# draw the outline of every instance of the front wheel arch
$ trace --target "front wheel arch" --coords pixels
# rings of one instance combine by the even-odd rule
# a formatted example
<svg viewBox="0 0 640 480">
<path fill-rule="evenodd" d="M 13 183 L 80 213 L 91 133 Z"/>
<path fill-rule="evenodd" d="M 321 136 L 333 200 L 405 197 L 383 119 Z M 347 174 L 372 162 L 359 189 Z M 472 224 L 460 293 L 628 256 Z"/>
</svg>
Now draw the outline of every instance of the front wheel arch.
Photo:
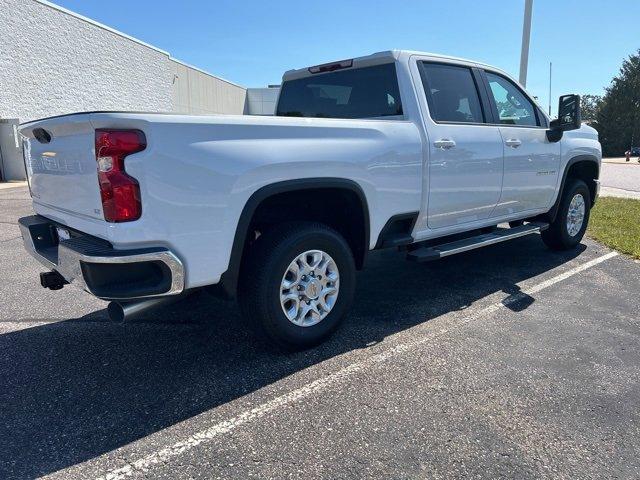
<svg viewBox="0 0 640 480">
<path fill-rule="evenodd" d="M 584 181 L 590 191 L 591 203 L 590 207 L 594 205 L 595 200 L 596 186 L 594 180 L 598 180 L 600 170 L 598 158 L 593 155 L 578 155 L 570 159 L 564 169 L 562 179 L 555 202 L 549 211 L 544 216 L 546 221 L 551 223 L 555 221 L 567 184 L 570 179 L 576 178 Z"/>
</svg>

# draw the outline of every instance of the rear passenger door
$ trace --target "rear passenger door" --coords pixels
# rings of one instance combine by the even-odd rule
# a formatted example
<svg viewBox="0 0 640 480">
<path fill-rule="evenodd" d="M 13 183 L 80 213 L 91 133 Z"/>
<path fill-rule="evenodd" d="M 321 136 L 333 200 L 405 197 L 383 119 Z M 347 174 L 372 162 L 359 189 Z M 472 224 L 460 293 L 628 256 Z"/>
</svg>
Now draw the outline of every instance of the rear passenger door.
<svg viewBox="0 0 640 480">
<path fill-rule="evenodd" d="M 511 80 L 497 72 L 485 70 L 486 85 L 494 117 L 500 125 L 500 131 L 504 145 L 504 173 L 502 195 L 493 216 L 510 215 L 547 208 L 553 200 L 559 172 L 560 160 L 560 142 L 548 142 L 546 135 L 546 119 L 525 92 Z"/>
<path fill-rule="evenodd" d="M 425 184 L 428 195 L 424 197 L 423 216 L 417 226 L 418 230 L 432 229 L 463 230 L 467 224 L 487 219 L 495 208 L 501 193 L 503 166 L 503 144 L 498 125 L 488 125 L 489 107 L 486 95 L 480 96 L 480 89 L 485 87 L 479 69 L 464 64 L 418 61 L 418 67 L 428 106 L 428 115 L 423 115 L 428 139 L 428 155 Z"/>
</svg>

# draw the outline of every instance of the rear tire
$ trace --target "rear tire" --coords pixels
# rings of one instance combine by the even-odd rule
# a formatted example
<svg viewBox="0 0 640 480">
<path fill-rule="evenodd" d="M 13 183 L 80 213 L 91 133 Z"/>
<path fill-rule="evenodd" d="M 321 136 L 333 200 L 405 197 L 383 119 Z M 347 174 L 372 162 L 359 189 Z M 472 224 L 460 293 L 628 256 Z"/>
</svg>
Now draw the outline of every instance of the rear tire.
<svg viewBox="0 0 640 480">
<path fill-rule="evenodd" d="M 350 308 L 355 290 L 355 265 L 352 253 L 345 239 L 334 230 L 323 224 L 306 222 L 295 222 L 277 227 L 261 235 L 249 252 L 242 269 L 239 288 L 239 302 L 243 315 L 257 333 L 264 335 L 279 346 L 288 350 L 300 350 L 316 345 L 324 340 L 335 331 Z"/>
<path fill-rule="evenodd" d="M 577 179 L 570 179 L 565 187 L 557 214 L 555 219 L 547 230 L 543 231 L 541 235 L 543 241 L 550 249 L 557 250 L 564 250 L 572 248 L 579 244 L 583 237 L 589 221 L 591 203 L 590 192 L 584 181 Z"/>
</svg>

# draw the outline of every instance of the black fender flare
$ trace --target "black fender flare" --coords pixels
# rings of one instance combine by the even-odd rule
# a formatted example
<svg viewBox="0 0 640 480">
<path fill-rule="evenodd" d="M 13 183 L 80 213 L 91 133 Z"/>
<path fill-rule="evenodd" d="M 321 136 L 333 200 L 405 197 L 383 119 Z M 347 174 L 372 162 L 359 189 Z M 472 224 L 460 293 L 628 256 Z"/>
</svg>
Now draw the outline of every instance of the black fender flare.
<svg viewBox="0 0 640 480">
<path fill-rule="evenodd" d="M 573 165 L 582 162 L 592 162 L 597 167 L 597 174 L 596 178 L 599 178 L 599 165 L 598 158 L 593 155 L 583 154 L 571 158 L 567 163 L 564 169 L 562 179 L 556 200 L 551 208 L 546 215 L 548 221 L 553 222 L 556 218 L 566 183 L 568 172 Z M 596 201 L 592 198 L 592 202 Z"/>
<path fill-rule="evenodd" d="M 261 187 L 251 195 L 245 204 L 238 221 L 230 255 L 228 269 L 222 274 L 218 286 L 222 289 L 221 293 L 228 298 L 232 298 L 236 296 L 243 252 L 252 218 L 258 207 L 263 201 L 275 195 L 284 193 L 309 189 L 328 188 L 335 188 L 348 190 L 356 194 L 360 201 L 363 210 L 365 231 L 364 235 L 365 239 L 364 252 L 369 251 L 370 231 L 370 218 L 367 198 L 361 186 L 355 181 L 343 178 L 321 177 L 281 181 Z"/>
</svg>

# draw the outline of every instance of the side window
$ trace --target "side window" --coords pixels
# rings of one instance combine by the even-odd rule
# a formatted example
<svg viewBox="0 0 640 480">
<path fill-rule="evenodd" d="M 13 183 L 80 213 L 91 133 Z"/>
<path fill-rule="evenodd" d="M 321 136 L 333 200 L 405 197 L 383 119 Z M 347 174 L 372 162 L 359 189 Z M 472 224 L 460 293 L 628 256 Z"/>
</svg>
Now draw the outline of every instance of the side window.
<svg viewBox="0 0 640 480">
<path fill-rule="evenodd" d="M 475 81 L 470 69 L 466 67 L 422 62 L 423 83 L 429 104 L 431 115 L 434 121 L 445 122 L 470 123 L 484 123 L 484 117 Z"/>
<path fill-rule="evenodd" d="M 536 117 L 534 105 L 530 101 L 515 84 L 503 77 L 490 72 L 486 72 L 487 79 L 496 105 L 501 124 L 530 126 L 537 126 L 538 122 Z"/>
</svg>

